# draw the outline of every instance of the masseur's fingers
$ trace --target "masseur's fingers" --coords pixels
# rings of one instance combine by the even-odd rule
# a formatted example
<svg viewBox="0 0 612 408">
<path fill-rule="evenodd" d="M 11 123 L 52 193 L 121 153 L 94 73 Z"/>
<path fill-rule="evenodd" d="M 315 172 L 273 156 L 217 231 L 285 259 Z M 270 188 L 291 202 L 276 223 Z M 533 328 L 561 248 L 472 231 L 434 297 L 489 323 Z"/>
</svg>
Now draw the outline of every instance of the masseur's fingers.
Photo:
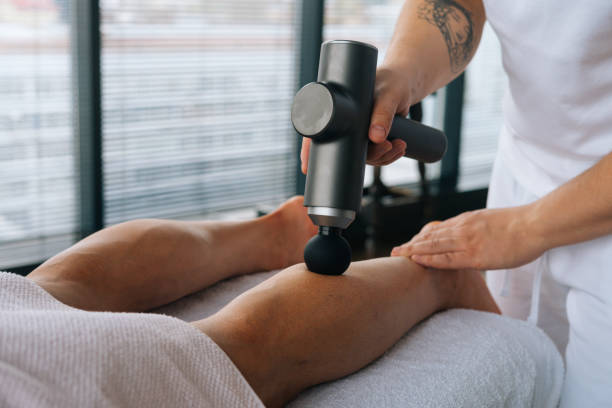
<svg viewBox="0 0 612 408">
<path fill-rule="evenodd" d="M 474 269 L 478 270 L 515 268 L 534 260 L 549 248 L 547 242 L 539 237 L 537 233 L 529 230 L 533 225 L 531 212 L 534 207 L 528 205 L 499 209 L 485 209 L 464 213 L 438 224 L 428 225 L 409 242 L 393 250 L 391 255 L 408 257 L 415 262 L 427 267 L 447 269 Z"/>
<path fill-rule="evenodd" d="M 406 147 L 406 143 L 401 140 L 397 139 L 392 141 L 385 141 L 379 144 L 370 143 L 368 149 L 368 158 L 373 157 L 378 158 L 375 160 L 368 160 L 368 163 L 374 165 L 384 165 L 392 163 L 404 155 Z M 302 148 L 300 153 L 301 165 L 301 170 L 303 174 L 306 174 L 308 165 L 311 139 L 307 138 L 303 138 Z"/>
<path fill-rule="evenodd" d="M 434 221 L 428 224 L 409 242 L 393 249 L 390 255 L 408 257 L 413 261 L 427 267 L 441 269 L 455 269 L 474 268 L 474 260 L 468 256 L 467 247 L 464 240 L 457 230 L 449 226 L 449 222 Z"/>
<path fill-rule="evenodd" d="M 388 159 L 383 160 L 380 165 L 382 166 L 390 164 L 396 161 L 404 155 L 404 151 L 402 150 L 395 152 L 394 150 L 394 155 L 392 156 Z"/>
<path fill-rule="evenodd" d="M 402 247 L 406 247 L 408 245 L 421 238 L 423 233 L 424 234 L 430 232 L 441 227 L 438 226 L 444 222 L 441 221 L 432 221 L 428 223 L 421 229 L 421 231 L 412 237 L 411 240 L 406 243 L 402 245 Z"/>
<path fill-rule="evenodd" d="M 426 229 L 424 226 L 423 230 L 416 235 L 408 242 L 392 249 L 391 256 L 400 256 L 411 257 L 414 255 L 421 255 L 442 254 L 448 252 L 462 251 L 466 249 L 465 241 L 462 238 L 461 231 L 448 227 L 444 227 L 445 223 L 431 225 Z"/>
<path fill-rule="evenodd" d="M 381 155 L 375 160 L 370 160 L 369 164 L 380 166 L 389 164 L 393 162 L 403 156 L 406 148 L 406 143 L 401 140 L 397 139 L 392 141 L 386 141 L 378 145 L 370 144 L 369 147 L 368 156 L 370 156 L 370 150 L 378 148 L 380 146 L 385 145 L 385 147 L 392 146 L 389 150 Z"/>
<path fill-rule="evenodd" d="M 404 245 L 397 247 L 392 250 L 392 256 L 410 256 L 414 255 L 437 254 L 460 251 L 465 249 L 465 246 L 461 240 L 455 237 L 447 237 L 441 234 L 417 242 L 404 244 Z"/>
<path fill-rule="evenodd" d="M 421 229 L 420 233 L 428 232 L 433 229 L 439 226 L 444 222 L 442 221 L 436 220 L 428 223 Z"/>
<path fill-rule="evenodd" d="M 406 96 L 398 85 L 397 77 L 398 73 L 387 69 L 379 69 L 377 73 L 375 91 L 375 99 L 370 122 L 369 134 L 369 138 L 372 143 L 368 150 L 367 163 L 373 165 L 386 165 L 398 159 L 402 156 L 405 149 L 405 143 L 394 142 L 391 149 L 385 149 L 379 148 L 376 146 L 389 143 L 387 139 L 395 114 L 400 110 L 400 106 L 406 105 L 404 100 Z"/>
<path fill-rule="evenodd" d="M 409 258 L 416 263 L 425 266 L 437 269 L 474 269 L 473 261 L 469 255 L 465 252 L 446 252 L 441 254 L 425 255 L 413 255 Z"/>
<path fill-rule="evenodd" d="M 384 141 L 378 144 L 370 143 L 368 145 L 368 164 L 376 165 L 375 163 L 382 157 L 386 154 L 392 151 L 393 146 L 391 141 Z M 369 159 L 372 158 L 372 160 Z"/>
<path fill-rule="evenodd" d="M 303 174 L 306 174 L 307 172 L 311 139 L 309 138 L 304 137 L 302 140 L 302 147 L 300 155 L 301 163 L 301 170 Z"/>
</svg>

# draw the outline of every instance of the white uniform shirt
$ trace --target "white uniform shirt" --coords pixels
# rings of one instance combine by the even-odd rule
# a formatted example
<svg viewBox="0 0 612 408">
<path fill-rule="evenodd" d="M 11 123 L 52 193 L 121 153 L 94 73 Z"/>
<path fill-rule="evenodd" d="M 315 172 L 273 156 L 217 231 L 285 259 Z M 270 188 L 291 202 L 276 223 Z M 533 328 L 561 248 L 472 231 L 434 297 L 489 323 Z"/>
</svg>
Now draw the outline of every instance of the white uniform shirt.
<svg viewBox="0 0 612 408">
<path fill-rule="evenodd" d="M 509 78 L 509 88 L 504 103 L 504 132 L 501 143 L 503 153 L 509 163 L 517 162 L 511 169 L 518 181 L 533 194 L 542 196 L 590 167 L 612 150 L 612 0 L 571 1 L 563 0 L 484 0 L 487 18 L 500 40 L 504 66 Z"/>
<path fill-rule="evenodd" d="M 509 77 L 509 88 L 504 101 L 504 124 L 502 128 L 498 155 L 490 192 L 489 207 L 499 207 L 519 205 L 538 199 L 591 167 L 612 150 L 612 0 L 571 1 L 567 0 L 484 0 L 487 19 L 500 39 L 504 67 Z M 502 286 L 508 290 L 492 291 L 504 312 L 515 310 L 518 317 L 526 317 L 529 288 L 528 276 L 535 277 L 535 296 L 531 299 L 533 316 L 537 322 L 538 303 L 542 310 L 539 322 L 553 337 L 560 332 L 565 317 L 556 312 L 565 310 L 565 297 L 554 286 L 567 290 L 567 316 L 570 326 L 566 357 L 566 378 L 561 407 L 612 406 L 612 234 L 595 240 L 550 250 L 536 262 L 507 272 L 493 270 L 488 279 L 491 288 L 499 288 L 504 272 L 507 279 Z M 564 344 L 561 334 L 556 340 L 557 344 Z M 542 277 L 542 299 L 538 296 Z M 571 217 L 571 208 L 567 209 L 567 216 Z M 590 197 L 576 197 L 578 201 Z"/>
</svg>

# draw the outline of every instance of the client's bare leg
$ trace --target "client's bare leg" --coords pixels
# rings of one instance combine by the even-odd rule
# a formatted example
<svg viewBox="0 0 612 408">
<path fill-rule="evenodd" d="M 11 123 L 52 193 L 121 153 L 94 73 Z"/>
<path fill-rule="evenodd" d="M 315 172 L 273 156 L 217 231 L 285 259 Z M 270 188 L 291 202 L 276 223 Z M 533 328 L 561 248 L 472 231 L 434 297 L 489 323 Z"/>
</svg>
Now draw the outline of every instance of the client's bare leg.
<svg viewBox="0 0 612 408">
<path fill-rule="evenodd" d="M 317 230 L 307 216 L 302 197 L 295 197 L 267 216 L 244 222 L 188 222 L 164 220 L 137 220 L 116 225 L 95 233 L 44 263 L 28 276 L 62 302 L 75 307 L 90 310 L 128 311 L 144 311 L 170 302 L 229 277 L 257 271 L 278 269 L 303 261 L 303 249 L 307 241 Z"/>
<path fill-rule="evenodd" d="M 353 263 L 344 276 L 324 276 L 309 272 L 302 263 L 291 267 L 240 296 L 216 314 L 203 320 L 192 323 L 213 339 L 231 358 L 266 405 L 277 406 L 284 404 L 301 391 L 313 385 L 338 378 L 354 372 L 378 357 L 418 322 L 438 311 L 449 308 L 468 308 L 500 313 L 479 272 L 426 270 L 403 257 L 393 257 Z"/>
</svg>

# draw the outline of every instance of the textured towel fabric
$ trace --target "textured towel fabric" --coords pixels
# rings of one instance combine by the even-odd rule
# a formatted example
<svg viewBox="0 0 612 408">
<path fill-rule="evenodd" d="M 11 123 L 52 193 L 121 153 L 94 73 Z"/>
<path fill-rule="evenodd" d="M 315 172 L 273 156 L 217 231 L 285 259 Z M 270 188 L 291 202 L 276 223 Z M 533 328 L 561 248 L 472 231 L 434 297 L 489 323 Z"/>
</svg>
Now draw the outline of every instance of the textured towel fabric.
<svg viewBox="0 0 612 408">
<path fill-rule="evenodd" d="M 450 310 L 436 315 L 414 328 L 382 357 L 358 372 L 342 379 L 315 387 L 303 393 L 291 404 L 290 408 L 317 407 L 529 407 L 545 408 L 558 406 L 564 371 L 562 359 L 552 341 L 539 329 L 523 321 L 488 313 L 466 310 Z M 201 292 L 189 296 L 157 310 L 187 320 L 199 319 L 214 313 L 241 293 L 274 274 L 275 271 L 245 276 L 222 282 Z"/>
<path fill-rule="evenodd" d="M 215 343 L 196 329 L 182 321 L 172 317 L 153 314 L 86 312 L 69 307 L 59 302 L 34 283 L 17 275 L 0 272 L 0 407 L 239 407 L 264 407 L 231 361 Z"/>
<path fill-rule="evenodd" d="M 359 372 L 343 379 L 316 387 L 304 393 L 292 404 L 291 408 L 319 406 L 332 407 L 433 407 L 557 407 L 563 380 L 563 368 L 561 358 L 552 341 L 536 327 L 521 321 L 486 313 L 467 310 L 451 310 L 434 316 L 415 328 L 380 359 Z"/>
</svg>

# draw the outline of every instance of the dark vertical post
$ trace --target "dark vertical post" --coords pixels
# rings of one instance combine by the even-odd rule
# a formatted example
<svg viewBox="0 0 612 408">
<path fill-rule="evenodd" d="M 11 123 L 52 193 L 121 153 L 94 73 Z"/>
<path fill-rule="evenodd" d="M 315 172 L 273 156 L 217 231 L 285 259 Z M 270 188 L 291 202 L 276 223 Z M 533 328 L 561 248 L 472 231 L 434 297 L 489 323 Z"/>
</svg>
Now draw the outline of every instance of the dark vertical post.
<svg viewBox="0 0 612 408">
<path fill-rule="evenodd" d="M 444 118 L 443 129 L 447 136 L 448 140 L 447 151 L 441 163 L 440 184 L 440 190 L 442 193 L 455 191 L 456 189 L 459 176 L 459 163 L 463 104 L 464 86 L 464 75 L 463 73 L 446 87 L 444 109 Z"/>
<path fill-rule="evenodd" d="M 79 233 L 82 238 L 102 228 L 104 224 L 103 199 L 101 112 L 100 23 L 99 0 L 72 0 L 72 42 L 74 93 L 74 123 L 76 147 L 76 167 L 79 180 L 77 191 L 79 213 L 78 217 Z"/>
<path fill-rule="evenodd" d="M 320 51 L 323 35 L 324 0 L 302 0 L 301 9 L 301 17 L 299 27 L 299 37 L 298 82 L 297 87 L 298 89 L 310 82 L 316 81 L 319 61 Z M 296 194 L 304 194 L 305 176 L 301 173 L 300 166 L 300 154 L 302 142 L 302 136 L 296 135 L 297 157 Z"/>
</svg>

